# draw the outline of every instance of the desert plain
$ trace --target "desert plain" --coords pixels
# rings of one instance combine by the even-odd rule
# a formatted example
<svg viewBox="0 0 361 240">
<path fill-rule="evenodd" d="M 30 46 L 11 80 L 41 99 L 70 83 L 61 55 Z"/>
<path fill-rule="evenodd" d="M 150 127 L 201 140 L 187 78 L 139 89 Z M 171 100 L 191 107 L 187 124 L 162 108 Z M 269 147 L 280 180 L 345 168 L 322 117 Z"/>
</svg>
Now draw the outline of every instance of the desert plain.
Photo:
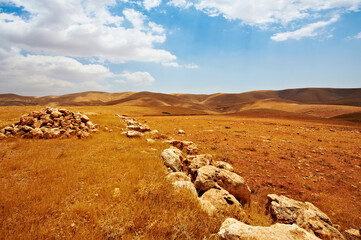
<svg viewBox="0 0 361 240">
<path fill-rule="evenodd" d="M 269 97 L 257 97 L 261 92 L 249 94 L 241 101 L 233 95 L 198 96 L 184 95 L 163 95 L 148 93 L 122 93 L 121 98 L 128 101 L 115 101 L 113 97 L 108 95 L 106 102 L 98 93 L 88 93 L 76 96 L 77 102 L 72 98 L 67 102 L 50 102 L 34 104 L 17 96 L 5 105 L 5 98 L 9 99 L 9 95 L 3 96 L 0 111 L 0 129 L 19 121 L 21 115 L 40 110 L 48 106 L 54 106 L 87 115 L 93 123 L 98 125 L 99 131 L 87 138 L 33 139 L 10 137 L 0 141 L 0 239 L 216 239 L 221 223 L 229 216 L 251 225 L 270 226 L 274 222 L 266 210 L 267 194 L 276 193 L 296 200 L 310 202 L 326 214 L 340 232 L 352 228 L 359 229 L 361 225 L 361 132 L 360 118 L 361 105 L 354 103 L 361 100 L 359 92 L 353 96 L 332 102 L 302 102 L 303 96 L 295 100 L 296 93 L 291 94 L 293 99 L 282 100 Z M 168 172 L 160 156 L 163 150 L 169 147 L 168 138 L 193 142 L 199 147 L 199 154 L 211 154 L 213 159 L 230 163 L 236 173 L 244 178 L 252 192 L 250 203 L 243 206 L 242 210 L 221 211 L 211 217 L 207 214 L 193 195 L 186 191 L 175 191 L 171 183 L 165 179 Z M 134 118 L 160 133 L 155 136 L 148 135 L 138 138 L 129 138 L 123 133 L 127 126 L 116 114 Z M 316 91 L 321 96 L 327 96 L 313 89 L 304 91 L 312 97 Z M 177 97 L 182 97 L 184 102 L 177 101 Z M 180 128 L 185 134 L 178 134 Z"/>
</svg>

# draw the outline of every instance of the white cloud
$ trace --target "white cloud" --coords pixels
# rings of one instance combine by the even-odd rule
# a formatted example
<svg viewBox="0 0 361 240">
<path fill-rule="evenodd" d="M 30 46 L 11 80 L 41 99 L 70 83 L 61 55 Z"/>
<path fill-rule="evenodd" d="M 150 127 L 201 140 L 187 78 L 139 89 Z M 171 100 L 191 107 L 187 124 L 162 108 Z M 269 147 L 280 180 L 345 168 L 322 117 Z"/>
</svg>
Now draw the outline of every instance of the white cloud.
<svg viewBox="0 0 361 240">
<path fill-rule="evenodd" d="M 359 11 L 361 6 L 361 0 L 322 0 L 318 1 L 312 0 L 267 0 L 236 0 L 171 0 L 167 4 L 181 8 L 188 8 L 192 6 L 208 15 L 212 17 L 221 16 L 229 20 L 237 20 L 245 24 L 258 27 L 262 29 L 271 29 L 275 27 L 286 30 L 292 30 L 296 28 L 301 28 L 296 31 L 289 31 L 275 35 L 271 38 L 277 41 L 282 41 L 282 39 L 300 39 L 304 37 L 311 37 L 319 34 L 315 31 L 335 21 L 330 22 L 325 20 L 330 18 L 335 19 L 340 15 L 350 11 Z M 332 36 L 331 34 L 325 34 L 326 38 Z M 310 22 L 315 22 L 312 24 L 307 24 Z"/>
<path fill-rule="evenodd" d="M 359 9 L 361 4 L 361 0 L 323 0 L 319 1 L 309 0 L 300 0 L 296 1 L 290 0 L 275 0 L 271 1 L 259 0 L 236 0 L 200 0 L 196 1 L 182 0 L 171 0 L 169 4 L 179 7 L 185 8 L 194 5 L 196 9 L 202 11 L 211 16 L 216 16 L 221 15 L 230 20 L 241 20 L 243 23 L 251 25 L 260 25 L 276 23 L 280 23 L 285 24 L 299 19 L 303 19 L 311 16 L 315 17 L 319 13 L 324 10 L 341 9 L 348 11 L 355 11 Z"/>
<path fill-rule="evenodd" d="M 4 90 L 26 94 L 56 94 L 68 89 L 72 89 L 72 91 L 83 91 L 91 89 L 96 90 L 107 90 L 107 85 L 104 80 L 118 77 L 104 66 L 96 64 L 83 64 L 78 61 L 68 57 L 35 55 L 29 54 L 24 56 L 20 53 L 20 49 L 12 48 L 7 50 L 0 48 L 0 78 L 3 92 Z"/>
<path fill-rule="evenodd" d="M 143 3 L 145 9 L 148 10 L 153 9 L 151 8 L 157 7 L 161 4 L 161 0 L 144 0 Z"/>
<path fill-rule="evenodd" d="M 290 31 L 276 34 L 271 37 L 272 40 L 280 42 L 281 41 L 285 41 L 289 39 L 299 40 L 305 37 L 314 37 L 318 35 L 318 34 L 317 30 L 321 29 L 331 24 L 332 23 L 337 21 L 339 17 L 337 16 L 334 17 L 328 21 L 320 21 L 315 23 L 309 24 L 295 31 Z"/>
<path fill-rule="evenodd" d="M 22 7 L 30 13 L 30 18 L 26 19 L 6 13 L 0 13 L 0 37 L 2 46 L 12 46 L 19 47 L 29 52 L 56 55 L 78 57 L 89 57 L 96 56 L 102 59 L 118 63 L 134 61 L 164 63 L 176 61 L 176 56 L 165 50 L 155 48 L 154 45 L 165 41 L 166 36 L 162 27 L 150 21 L 143 14 L 132 9 L 125 9 L 122 16 L 115 16 L 110 13 L 108 8 L 116 4 L 116 0 L 102 0 L 104 1 L 90 0 L 85 1 L 79 0 L 11 0 L 10 2 Z M 126 27 L 125 19 L 132 23 L 132 27 Z"/>
<path fill-rule="evenodd" d="M 194 64 L 187 64 L 183 66 L 186 68 L 193 69 L 197 69 L 200 67 L 198 65 Z"/>
<path fill-rule="evenodd" d="M 119 80 L 115 80 L 115 82 L 120 83 L 130 83 L 136 86 L 145 86 L 152 85 L 152 83 L 156 80 L 147 72 L 135 72 L 131 73 L 127 72 L 123 72 L 119 77 L 121 78 Z"/>
<path fill-rule="evenodd" d="M 189 2 L 185 0 L 170 0 L 172 1 L 168 2 L 168 5 L 170 5 L 181 8 L 188 8 L 194 5 L 192 2 Z"/>
<path fill-rule="evenodd" d="M 357 34 L 358 35 L 348 37 L 347 39 L 361 39 L 361 32 Z"/>
</svg>

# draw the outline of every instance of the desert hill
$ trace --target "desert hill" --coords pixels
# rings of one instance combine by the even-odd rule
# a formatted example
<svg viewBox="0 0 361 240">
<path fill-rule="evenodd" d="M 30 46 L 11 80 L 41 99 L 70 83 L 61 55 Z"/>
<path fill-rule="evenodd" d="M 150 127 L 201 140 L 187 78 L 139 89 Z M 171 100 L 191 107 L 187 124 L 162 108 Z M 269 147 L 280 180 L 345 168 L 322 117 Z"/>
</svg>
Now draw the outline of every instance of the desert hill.
<svg viewBox="0 0 361 240">
<path fill-rule="evenodd" d="M 114 105 L 152 107 L 170 107 L 196 110 L 200 113 L 214 114 L 217 113 L 236 113 L 258 109 L 268 109 L 325 118 L 336 117 L 339 115 L 349 114 L 361 111 L 361 88 L 349 89 L 317 88 L 302 88 L 300 89 L 272 90 L 263 90 L 229 94 L 230 93 L 202 94 L 170 94 L 147 92 L 124 92 L 116 93 L 98 92 L 94 91 L 54 96 L 34 97 L 11 94 L 0 94 L 0 106 L 20 106 L 43 105 L 68 106 L 109 106 Z"/>
</svg>

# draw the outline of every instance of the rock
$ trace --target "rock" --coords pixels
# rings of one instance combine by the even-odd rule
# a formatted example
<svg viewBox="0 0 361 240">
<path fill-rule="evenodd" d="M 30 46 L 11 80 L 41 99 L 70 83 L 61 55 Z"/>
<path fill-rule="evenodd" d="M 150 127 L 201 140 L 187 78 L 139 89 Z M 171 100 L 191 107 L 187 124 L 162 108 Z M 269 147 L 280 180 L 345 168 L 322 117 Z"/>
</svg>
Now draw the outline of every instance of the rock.
<svg viewBox="0 0 361 240">
<path fill-rule="evenodd" d="M 188 156 L 187 157 L 184 161 L 184 170 L 189 174 L 192 176 L 192 180 L 194 181 L 196 179 L 197 175 L 197 170 L 201 167 L 210 165 L 210 164 L 212 160 L 212 155 L 208 154 L 204 154 L 200 155 Z"/>
<path fill-rule="evenodd" d="M 141 132 L 145 132 L 150 131 L 150 128 L 146 125 L 128 125 L 127 128 L 127 130 L 131 130 Z"/>
<path fill-rule="evenodd" d="M 119 188 L 115 188 L 113 192 L 113 197 L 116 198 L 120 196 L 120 189 Z"/>
<path fill-rule="evenodd" d="M 357 230 L 358 229 L 349 229 L 344 231 L 345 233 L 346 239 L 351 240 L 360 240 L 361 238 L 361 229 Z"/>
<path fill-rule="evenodd" d="M 156 141 L 152 139 L 146 139 L 146 142 L 150 143 L 154 143 Z"/>
<path fill-rule="evenodd" d="M 41 129 L 39 128 L 36 128 L 32 129 L 29 133 L 29 134 L 31 137 L 32 138 L 41 138 L 43 137 L 43 133 Z"/>
<path fill-rule="evenodd" d="M 194 144 L 187 146 L 186 149 L 187 154 L 192 154 L 190 155 L 194 154 L 197 154 L 199 150 L 197 146 Z"/>
<path fill-rule="evenodd" d="M 127 132 L 127 137 L 132 138 L 139 138 L 143 136 L 143 133 L 137 131 L 129 130 Z"/>
<path fill-rule="evenodd" d="M 206 200 L 204 200 L 200 198 L 198 198 L 199 202 L 201 206 L 201 209 L 206 212 L 209 216 L 213 216 L 217 211 L 216 207 L 213 204 Z"/>
<path fill-rule="evenodd" d="M 295 224 L 291 225 L 283 224 L 278 223 L 269 227 L 255 226 L 251 226 L 232 218 L 227 218 L 222 224 L 218 233 L 219 239 L 228 240 L 241 240 L 245 239 L 260 240 L 319 240 L 319 238 L 301 228 Z"/>
<path fill-rule="evenodd" d="M 185 135 L 185 131 L 180 129 L 178 131 L 178 135 Z"/>
<path fill-rule="evenodd" d="M 164 165 L 170 168 L 175 172 L 180 172 L 182 169 L 182 162 L 183 160 L 182 153 L 179 149 L 172 147 L 171 148 L 165 149 L 161 154 L 161 156 L 163 160 Z"/>
<path fill-rule="evenodd" d="M 149 134 L 154 135 L 159 134 L 159 131 L 157 130 L 153 130 L 149 132 L 151 133 Z"/>
<path fill-rule="evenodd" d="M 181 172 L 171 172 L 173 173 L 169 173 L 166 177 L 167 180 L 171 182 L 182 181 L 187 181 L 191 182 L 191 178 L 186 175 L 185 173 Z"/>
<path fill-rule="evenodd" d="M 86 123 L 90 120 L 88 116 L 87 118 L 87 116 L 83 114 L 83 115 L 80 116 L 81 121 L 85 123 Z"/>
<path fill-rule="evenodd" d="M 34 124 L 35 120 L 33 117 L 27 115 L 23 115 L 22 117 L 21 115 L 20 121 L 20 125 L 26 125 L 30 126 Z"/>
<path fill-rule="evenodd" d="M 202 200 L 208 201 L 218 210 L 226 210 L 231 206 L 239 208 L 241 206 L 238 200 L 232 195 L 227 191 L 223 189 L 218 189 L 212 188 L 204 193 L 201 197 Z"/>
<path fill-rule="evenodd" d="M 216 161 L 215 166 L 221 169 L 223 169 L 233 172 L 234 170 L 232 166 L 228 163 L 223 161 Z"/>
<path fill-rule="evenodd" d="M 77 136 L 79 138 L 86 138 L 90 136 L 91 135 L 87 132 L 85 131 L 78 131 Z"/>
<path fill-rule="evenodd" d="M 43 113 L 44 112 L 38 111 L 33 111 L 30 115 L 34 118 L 39 118 Z"/>
<path fill-rule="evenodd" d="M 222 188 L 226 190 L 231 194 L 235 196 L 235 198 L 243 204 L 250 202 L 251 191 L 244 179 L 240 176 L 235 173 L 231 172 L 227 170 L 217 168 L 213 166 L 205 166 L 198 169 L 197 173 L 197 177 L 194 183 L 196 188 L 200 193 L 205 192 L 210 189 L 213 188 L 221 189 Z"/>
<path fill-rule="evenodd" d="M 50 115 L 51 115 L 52 118 L 57 118 L 63 115 L 62 114 L 62 113 L 57 110 L 53 110 L 55 111 L 52 111 Z"/>
<path fill-rule="evenodd" d="M 192 182 L 188 181 L 176 181 L 172 183 L 173 187 L 177 190 L 180 190 L 184 189 L 190 192 L 194 197 L 198 197 L 198 194 Z"/>
<path fill-rule="evenodd" d="M 7 137 L 4 133 L 0 133 L 0 140 L 6 139 Z"/>
<path fill-rule="evenodd" d="M 288 224 L 296 224 L 300 227 L 303 228 L 309 232 L 313 233 L 317 236 L 322 239 L 345 239 L 342 235 L 333 225 L 331 221 L 328 216 L 312 204 L 308 202 L 302 202 L 291 199 L 284 196 L 279 196 L 275 194 L 268 194 L 268 202 L 266 206 L 272 217 L 275 221 Z"/>
</svg>

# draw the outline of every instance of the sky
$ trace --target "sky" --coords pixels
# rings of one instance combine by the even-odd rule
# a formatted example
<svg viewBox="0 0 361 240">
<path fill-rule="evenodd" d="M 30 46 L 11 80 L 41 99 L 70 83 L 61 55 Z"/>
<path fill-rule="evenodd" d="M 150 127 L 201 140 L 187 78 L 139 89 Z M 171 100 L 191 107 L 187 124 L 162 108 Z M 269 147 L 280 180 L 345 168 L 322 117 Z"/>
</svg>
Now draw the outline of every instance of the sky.
<svg viewBox="0 0 361 240">
<path fill-rule="evenodd" d="M 169 93 L 235 93 L 256 90 L 272 90 L 309 87 L 361 88 L 361 0 L 137 0 L 0 0 L 0 93 L 13 93 L 31 96 L 56 95 L 87 91 L 123 92 L 128 91 L 147 91 Z"/>
</svg>

